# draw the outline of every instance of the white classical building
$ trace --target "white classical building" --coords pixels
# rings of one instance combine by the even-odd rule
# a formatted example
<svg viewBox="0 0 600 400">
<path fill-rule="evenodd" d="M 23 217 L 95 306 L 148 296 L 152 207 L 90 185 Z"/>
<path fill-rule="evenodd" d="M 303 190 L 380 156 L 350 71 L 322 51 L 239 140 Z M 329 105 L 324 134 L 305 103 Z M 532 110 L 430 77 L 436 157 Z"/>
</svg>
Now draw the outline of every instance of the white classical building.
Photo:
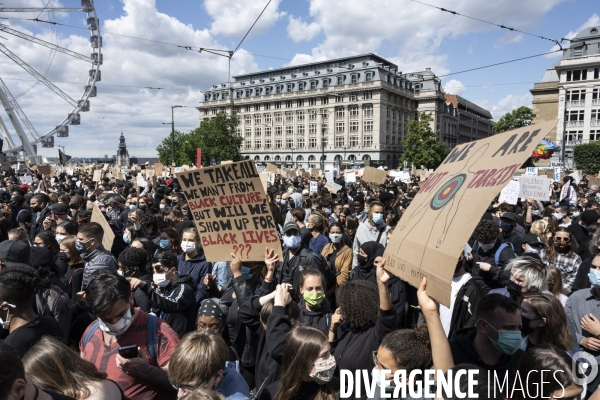
<svg viewBox="0 0 600 400">
<path fill-rule="evenodd" d="M 204 101 L 199 104 L 200 121 L 209 120 L 222 110 L 230 115 L 233 111 L 240 120 L 236 133 L 244 138 L 242 153 L 258 163 L 272 163 L 289 167 L 300 166 L 307 168 L 329 165 L 365 165 L 397 167 L 409 120 L 414 119 L 419 111 L 430 111 L 433 117 L 432 128 L 442 140 L 451 146 L 490 135 L 492 131 L 476 130 L 468 135 L 459 135 L 459 109 L 446 98 L 439 78 L 428 68 L 422 72 L 403 74 L 396 65 L 374 54 L 367 54 L 339 59 L 235 76 L 233 82 L 214 85 L 206 92 Z"/>
</svg>

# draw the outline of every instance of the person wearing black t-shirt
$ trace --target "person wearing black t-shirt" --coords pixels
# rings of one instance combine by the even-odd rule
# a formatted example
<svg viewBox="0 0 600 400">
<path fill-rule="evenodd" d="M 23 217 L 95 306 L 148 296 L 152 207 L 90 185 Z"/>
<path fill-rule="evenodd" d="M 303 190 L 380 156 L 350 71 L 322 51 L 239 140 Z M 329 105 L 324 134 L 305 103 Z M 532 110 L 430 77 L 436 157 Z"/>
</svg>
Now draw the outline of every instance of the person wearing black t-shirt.
<svg viewBox="0 0 600 400">
<path fill-rule="evenodd" d="M 2 327 L 0 337 L 4 338 L 6 343 L 14 347 L 21 357 L 27 352 L 30 347 L 45 335 L 49 335 L 62 339 L 63 331 L 57 321 L 53 317 L 37 316 L 32 307 L 32 298 L 36 287 L 40 285 L 40 278 L 38 272 L 25 264 L 8 266 L 0 270 L 0 308 L 2 308 L 2 316 L 7 311 L 7 317 L 2 319 L 7 321 Z"/>
</svg>

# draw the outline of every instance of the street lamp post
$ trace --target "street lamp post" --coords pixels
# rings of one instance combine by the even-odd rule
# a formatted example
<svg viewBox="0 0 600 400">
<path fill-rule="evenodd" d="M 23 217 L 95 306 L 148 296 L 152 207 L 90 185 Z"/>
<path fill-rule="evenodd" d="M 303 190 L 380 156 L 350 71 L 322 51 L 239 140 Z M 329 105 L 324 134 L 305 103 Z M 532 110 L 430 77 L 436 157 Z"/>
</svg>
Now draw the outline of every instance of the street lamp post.
<svg viewBox="0 0 600 400">
<path fill-rule="evenodd" d="M 322 115 L 322 135 L 321 146 L 322 150 L 321 163 L 321 170 L 323 171 L 325 170 L 324 166 L 325 162 L 325 146 L 327 142 L 325 135 L 327 131 L 325 127 L 325 125 L 323 121 L 327 116 L 329 112 L 325 110 L 323 110 Z"/>
<path fill-rule="evenodd" d="M 294 168 L 294 148 L 292 145 L 291 149 L 292 155 L 292 168 Z"/>
<path fill-rule="evenodd" d="M 172 130 L 171 134 L 172 144 L 172 167 L 176 167 L 175 156 L 175 151 L 174 140 L 175 142 L 174 133 L 174 109 L 177 108 L 182 108 L 186 106 L 176 105 L 175 106 L 171 106 L 172 112 L 172 119 L 171 124 Z"/>
<path fill-rule="evenodd" d="M 562 166 L 564 169 L 565 165 L 566 142 L 567 134 L 566 136 L 567 118 L 568 114 L 567 109 L 567 96 L 568 90 L 564 87 L 560 85 L 557 88 L 565 90 L 564 106 L 563 121 L 562 143 L 561 156 L 561 160 Z"/>
</svg>

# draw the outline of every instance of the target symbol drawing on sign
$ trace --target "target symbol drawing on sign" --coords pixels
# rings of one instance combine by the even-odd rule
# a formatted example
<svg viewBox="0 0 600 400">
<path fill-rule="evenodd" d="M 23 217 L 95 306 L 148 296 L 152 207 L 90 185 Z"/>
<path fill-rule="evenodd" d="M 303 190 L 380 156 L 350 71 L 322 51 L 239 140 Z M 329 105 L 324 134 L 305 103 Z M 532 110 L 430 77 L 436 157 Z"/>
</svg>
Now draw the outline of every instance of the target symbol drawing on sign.
<svg viewBox="0 0 600 400">
<path fill-rule="evenodd" d="M 459 190 L 465 181 L 466 179 L 466 174 L 459 174 L 448 181 L 436 192 L 431 201 L 430 206 L 433 210 L 438 210 L 444 207 L 454 196 Z"/>
</svg>

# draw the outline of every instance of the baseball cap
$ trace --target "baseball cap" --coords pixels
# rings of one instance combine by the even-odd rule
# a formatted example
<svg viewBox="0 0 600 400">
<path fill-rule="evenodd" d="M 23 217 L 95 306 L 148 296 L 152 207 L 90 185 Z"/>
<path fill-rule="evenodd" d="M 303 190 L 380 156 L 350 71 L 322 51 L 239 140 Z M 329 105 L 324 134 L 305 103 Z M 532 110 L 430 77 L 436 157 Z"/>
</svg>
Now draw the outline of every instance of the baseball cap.
<svg viewBox="0 0 600 400">
<path fill-rule="evenodd" d="M 64 215 L 69 213 L 69 209 L 67 205 L 61 202 L 60 202 L 53 204 L 50 208 L 52 213 L 59 215 Z"/>
<path fill-rule="evenodd" d="M 530 244 L 528 245 L 533 246 L 547 248 L 546 244 L 541 241 L 541 240 L 537 235 L 533 234 L 526 234 L 523 236 L 522 243 Z"/>
<path fill-rule="evenodd" d="M 30 248 L 29 244 L 23 242 L 18 240 L 8 240 L 0 243 L 0 261 L 4 262 L 4 264 L 10 267 L 13 266 L 22 266 L 24 265 L 29 266 L 30 256 Z"/>
<path fill-rule="evenodd" d="M 295 230 L 299 232 L 300 232 L 300 229 L 296 222 L 289 222 L 285 224 L 283 228 L 283 232 L 284 234 L 288 232 L 288 231 Z"/>
<path fill-rule="evenodd" d="M 598 213 L 594 210 L 586 210 L 588 211 L 584 211 L 581 215 L 581 220 L 584 224 L 589 225 L 594 223 L 598 221 Z"/>
<path fill-rule="evenodd" d="M 506 219 L 515 222 L 517 222 L 517 218 L 515 214 L 512 212 L 505 212 L 501 217 L 501 219 Z"/>
</svg>

